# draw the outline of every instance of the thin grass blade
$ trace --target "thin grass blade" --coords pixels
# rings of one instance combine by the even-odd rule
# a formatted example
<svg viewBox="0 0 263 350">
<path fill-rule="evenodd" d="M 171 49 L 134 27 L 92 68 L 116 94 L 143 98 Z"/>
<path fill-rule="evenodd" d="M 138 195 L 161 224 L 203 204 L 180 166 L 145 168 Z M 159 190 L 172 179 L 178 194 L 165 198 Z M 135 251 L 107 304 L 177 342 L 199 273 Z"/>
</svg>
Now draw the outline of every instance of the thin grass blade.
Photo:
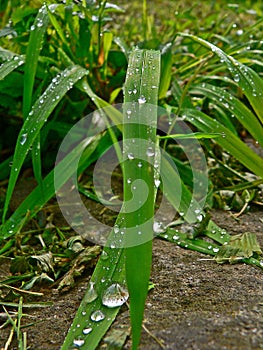
<svg viewBox="0 0 263 350">
<path fill-rule="evenodd" d="M 26 119 L 20 132 L 18 138 L 16 145 L 13 163 L 12 167 L 7 191 L 5 204 L 3 214 L 3 222 L 4 222 L 9 204 L 14 188 L 17 179 L 25 158 L 41 129 L 54 109 L 67 92 L 67 91 L 71 89 L 73 85 L 85 75 L 86 75 L 88 71 L 79 66 L 72 66 L 57 75 L 57 76 L 35 103 L 29 115 Z"/>
<path fill-rule="evenodd" d="M 49 23 L 49 19 L 46 4 L 40 8 L 38 13 L 32 26 L 31 25 L 31 30 L 28 44 L 26 54 L 26 60 L 24 72 L 24 83 L 23 106 L 23 114 L 25 119 L 30 111 L 32 103 L 32 96 L 33 88 L 35 77 L 38 61 L 39 55 L 43 45 L 43 38 L 46 31 Z M 54 10 L 57 5 L 50 5 L 49 7 Z"/>
<path fill-rule="evenodd" d="M 218 87 L 205 83 L 198 86 L 194 86 L 191 90 L 192 94 L 200 93 L 209 98 L 217 105 L 219 105 L 226 109 L 230 111 L 232 116 L 235 116 L 236 118 L 248 131 L 261 145 L 263 148 L 263 131 L 262 126 L 260 122 L 253 112 L 247 107 L 239 100 L 227 92 Z"/>
<path fill-rule="evenodd" d="M 218 47 L 203 39 L 196 36 L 184 33 L 181 33 L 178 35 L 189 38 L 208 48 L 219 57 L 221 62 L 224 62 L 232 75 L 234 80 L 243 91 L 252 106 L 258 117 L 263 124 L 263 111 L 262 107 L 263 103 L 263 82 L 259 75 L 249 67 L 242 64 L 232 57 L 228 55 Z"/>
<path fill-rule="evenodd" d="M 14 70 L 19 67 L 23 65 L 25 61 L 25 56 L 23 55 L 14 55 L 14 56 L 8 59 L 8 60 L 1 64 L 0 69 L 0 80 L 2 80 L 9 74 Z"/>
</svg>

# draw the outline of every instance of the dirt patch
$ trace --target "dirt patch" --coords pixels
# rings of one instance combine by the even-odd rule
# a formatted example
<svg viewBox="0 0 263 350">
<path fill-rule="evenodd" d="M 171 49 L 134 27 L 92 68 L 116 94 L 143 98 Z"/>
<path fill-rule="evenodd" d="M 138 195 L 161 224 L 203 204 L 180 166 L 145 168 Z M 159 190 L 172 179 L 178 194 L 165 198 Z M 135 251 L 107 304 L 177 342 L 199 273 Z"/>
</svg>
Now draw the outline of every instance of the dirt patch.
<svg viewBox="0 0 263 350">
<path fill-rule="evenodd" d="M 154 243 L 152 278 L 155 287 L 150 293 L 147 300 L 145 315 L 145 325 L 150 332 L 163 342 L 165 349 L 221 350 L 226 349 L 236 350 L 263 349 L 263 279 L 262 270 L 243 264 L 228 265 L 230 264 L 218 265 L 212 260 L 206 260 L 207 256 L 180 248 L 170 243 L 157 239 Z M 45 288 L 39 290 L 45 294 L 40 300 L 53 301 L 53 306 L 44 309 L 26 310 L 33 318 L 25 317 L 23 324 L 36 323 L 26 329 L 28 338 L 28 349 L 35 350 L 60 349 L 61 345 L 85 291 L 90 275 L 79 280 L 73 289 L 64 294 L 59 294 L 55 289 Z M 212 217 L 217 224 L 232 233 L 253 232 L 257 234 L 260 245 L 263 246 L 263 231 L 262 212 L 252 212 L 241 217 L 240 221 L 235 221 L 229 214 L 214 210 Z M 143 331 L 140 349 L 157 350 L 162 348 L 149 334 Z M 3 329 L 0 333 L 0 348 L 4 348 L 10 329 Z M 121 322 L 128 323 L 127 310 L 118 319 L 117 324 Z M 125 349 L 130 349 L 130 340 L 125 344 Z M 16 344 L 12 343 L 11 349 L 17 349 Z M 4 273 L 4 264 L 1 271 Z"/>
</svg>

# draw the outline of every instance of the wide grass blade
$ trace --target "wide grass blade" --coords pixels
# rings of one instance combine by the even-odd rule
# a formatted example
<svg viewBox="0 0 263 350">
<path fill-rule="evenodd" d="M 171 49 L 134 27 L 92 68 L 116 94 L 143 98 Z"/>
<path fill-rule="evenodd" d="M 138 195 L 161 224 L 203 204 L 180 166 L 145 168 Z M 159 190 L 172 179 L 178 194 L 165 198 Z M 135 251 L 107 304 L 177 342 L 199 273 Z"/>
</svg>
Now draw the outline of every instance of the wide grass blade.
<svg viewBox="0 0 263 350">
<path fill-rule="evenodd" d="M 219 105 L 221 106 L 231 113 L 231 118 L 234 117 L 238 120 L 253 137 L 256 141 L 257 140 L 263 148 L 263 131 L 262 126 L 260 122 L 253 112 L 247 107 L 239 100 L 226 91 L 221 88 L 206 83 L 200 84 L 202 85 L 195 86 L 191 89 L 191 93 L 196 94 L 201 94 L 209 98 L 213 101 L 215 105 Z"/>
<path fill-rule="evenodd" d="M 232 57 L 228 55 L 223 51 L 219 48 L 211 43 L 199 37 L 192 35 L 184 33 L 180 33 L 179 35 L 189 38 L 210 49 L 219 57 L 221 62 L 224 62 L 232 75 L 233 79 L 237 84 L 241 88 L 248 99 L 258 117 L 263 124 L 263 108 L 262 110 L 263 102 L 263 82 L 259 75 L 254 71 L 250 68 L 242 64 Z"/>
<path fill-rule="evenodd" d="M 123 136 L 124 158 L 123 170 L 124 180 L 124 217 L 126 234 L 125 259 L 126 278 L 130 297 L 130 314 L 132 330 L 132 349 L 136 349 L 139 345 L 146 297 L 148 292 L 148 284 L 150 276 L 152 253 L 153 225 L 155 194 L 154 187 L 154 169 L 146 155 L 149 149 L 154 151 L 156 134 L 158 89 L 160 76 L 160 51 L 134 50 L 130 56 L 124 91 L 124 113 Z"/>
<path fill-rule="evenodd" d="M 119 286 L 121 292 L 123 296 L 123 303 L 128 298 L 128 294 L 123 286 L 125 278 L 124 259 L 124 253 L 122 248 L 113 249 L 109 247 L 105 247 L 93 273 L 89 286 L 78 310 L 61 349 L 62 350 L 67 350 L 79 346 L 91 350 L 96 350 L 101 339 L 114 320 L 120 309 L 120 304 L 110 307 L 103 305 L 103 296 L 108 288 L 112 286 Z M 113 228 L 110 234 L 108 244 L 116 238 L 116 233 Z M 95 311 L 101 318 L 96 321 L 93 317 Z M 118 218 L 116 223 L 118 226 Z"/>
<path fill-rule="evenodd" d="M 222 134 L 222 137 L 217 137 L 217 143 L 221 145 L 221 146 L 238 160 L 244 165 L 258 176 L 263 177 L 263 159 L 254 152 L 234 134 L 231 131 L 216 120 L 213 119 L 204 113 L 195 109 L 183 109 L 182 112 L 183 117 L 196 127 L 203 132 L 208 133 L 216 132 Z"/>
<path fill-rule="evenodd" d="M 4 222 L 7 212 L 10 200 L 20 171 L 26 157 L 33 143 L 36 139 L 41 129 L 54 109 L 67 92 L 67 91 L 71 89 L 75 83 L 88 73 L 86 70 L 79 66 L 75 65 L 66 69 L 55 77 L 52 82 L 41 96 L 37 100 L 28 116 L 25 120 L 22 128 L 19 134 L 17 142 L 8 186 L 3 214 L 3 222 Z"/>
</svg>

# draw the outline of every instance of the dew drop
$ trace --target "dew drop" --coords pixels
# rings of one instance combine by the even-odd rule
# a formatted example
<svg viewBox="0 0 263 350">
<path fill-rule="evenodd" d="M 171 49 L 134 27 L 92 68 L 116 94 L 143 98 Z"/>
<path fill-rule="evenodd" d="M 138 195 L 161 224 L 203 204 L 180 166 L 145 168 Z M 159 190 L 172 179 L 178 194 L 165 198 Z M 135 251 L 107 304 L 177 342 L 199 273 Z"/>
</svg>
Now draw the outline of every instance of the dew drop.
<svg viewBox="0 0 263 350">
<path fill-rule="evenodd" d="M 119 231 L 119 226 L 117 225 L 115 225 L 113 229 L 114 231 L 114 233 L 118 233 Z"/>
<path fill-rule="evenodd" d="M 142 163 L 140 161 L 138 164 L 139 169 L 140 168 L 142 167 Z"/>
<path fill-rule="evenodd" d="M 147 156 L 151 157 L 155 155 L 155 153 L 152 147 L 149 147 L 147 150 L 146 155 L 147 153 Z"/>
<path fill-rule="evenodd" d="M 144 96 L 140 96 L 138 99 L 138 103 L 141 104 L 147 103 L 146 102 L 146 98 Z"/>
<path fill-rule="evenodd" d="M 103 260 L 107 260 L 109 257 L 107 252 L 106 251 L 102 251 L 101 255 L 101 259 Z"/>
<path fill-rule="evenodd" d="M 105 317 L 105 316 L 101 310 L 97 310 L 93 312 L 90 317 L 92 321 L 97 322 L 102 321 Z"/>
<path fill-rule="evenodd" d="M 84 299 L 86 303 L 90 303 L 95 300 L 97 299 L 98 295 L 98 294 L 95 288 L 95 282 L 89 282 L 89 288 L 84 298 Z"/>
<path fill-rule="evenodd" d="M 20 141 L 20 144 L 23 145 L 26 143 L 27 139 L 27 133 L 23 134 L 22 134 Z"/>
<path fill-rule="evenodd" d="M 154 182 L 156 188 L 158 188 L 161 182 L 159 179 L 155 179 Z"/>
<path fill-rule="evenodd" d="M 87 328 L 83 329 L 83 334 L 85 335 L 89 334 L 92 330 L 92 328 L 88 327 L 90 328 Z"/>
<path fill-rule="evenodd" d="M 234 80 L 235 82 L 239 82 L 240 79 L 239 74 L 235 74 L 234 76 Z"/>
<path fill-rule="evenodd" d="M 213 248 L 213 252 L 217 253 L 219 250 L 219 248 Z"/>
<path fill-rule="evenodd" d="M 127 301 L 129 296 L 127 290 L 119 284 L 117 283 L 115 283 L 113 284 L 107 288 L 103 295 L 102 300 L 102 304 L 110 308 L 112 308 L 117 307 L 122 305 Z"/>
<path fill-rule="evenodd" d="M 128 184 L 131 184 L 132 181 L 131 178 L 128 178 L 127 181 Z"/>
<path fill-rule="evenodd" d="M 135 158 L 133 154 L 132 153 L 128 153 L 127 157 L 128 157 L 129 160 L 133 160 Z"/>
<path fill-rule="evenodd" d="M 74 339 L 73 342 L 74 345 L 78 347 L 80 347 L 86 342 L 82 339 Z"/>
</svg>

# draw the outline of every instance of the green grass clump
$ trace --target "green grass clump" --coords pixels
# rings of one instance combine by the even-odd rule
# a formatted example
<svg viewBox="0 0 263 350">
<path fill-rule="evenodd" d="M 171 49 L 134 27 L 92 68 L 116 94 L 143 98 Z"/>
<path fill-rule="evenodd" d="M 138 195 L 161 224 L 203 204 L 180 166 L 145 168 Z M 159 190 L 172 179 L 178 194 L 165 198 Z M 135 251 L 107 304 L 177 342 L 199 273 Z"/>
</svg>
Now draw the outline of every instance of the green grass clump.
<svg viewBox="0 0 263 350">
<path fill-rule="evenodd" d="M 0 255 L 12 258 L 11 269 L 14 275 L 2 282 L 26 290 L 42 279 L 51 282 L 63 277 L 62 289 L 66 279 L 75 280 L 74 268 L 79 264 L 97 263 L 86 293 L 63 345 L 62 350 L 89 344 L 89 349 L 95 349 L 117 315 L 122 305 L 126 303 L 130 309 L 133 349 L 138 349 L 151 267 L 154 214 L 159 205 L 158 199 L 162 193 L 177 211 L 172 223 L 160 225 L 159 237 L 185 248 L 192 249 L 212 256 L 216 262 L 244 262 L 262 268 L 262 253 L 254 235 L 246 233 L 232 237 L 209 219 L 209 208 L 217 207 L 232 210 L 237 218 L 253 206 L 262 206 L 263 161 L 258 151 L 263 147 L 262 18 L 261 4 L 244 1 L 240 4 L 210 1 L 201 4 L 188 1 L 165 2 L 170 9 L 168 14 L 164 2 L 156 1 L 154 5 L 147 1 L 116 4 L 105 1 L 25 2 L 15 1 L 16 6 L 11 6 L 11 1 L 5 0 L 0 5 L 1 24 L 0 35 L 0 115 L 3 121 L 0 138 L 1 221 L 0 232 Z M 70 227 L 43 221 L 43 213 L 52 218 L 57 204 L 54 197 L 77 171 L 76 188 L 91 199 L 100 201 L 92 183 L 88 189 L 85 182 L 97 161 L 113 145 L 116 150 L 122 173 L 118 175 L 123 183 L 123 204 L 120 213 L 112 215 L 111 222 L 115 222 L 99 260 L 100 248 L 95 245 L 92 251 Z M 103 120 L 109 127 L 101 132 L 90 119 L 84 129 L 88 137 L 80 142 L 78 132 L 73 126 L 98 109 L 102 109 Z M 12 203 L 17 197 L 16 187 L 28 168 L 31 172 L 35 186 L 15 209 Z M 17 323 L 9 320 L 17 336 L 20 348 L 26 347 L 26 335 L 21 333 L 20 325 L 23 303 L 20 297 Z M 70 130 L 74 130 L 71 148 L 66 149 L 64 158 L 55 163 L 60 145 Z M 190 223 L 193 229 L 189 235 L 174 227 L 184 222 Z M 35 258 L 44 270 L 43 258 L 50 268 L 44 274 L 33 265 Z M 191 166 L 197 158 L 200 164 L 208 163 L 207 168 Z M 122 346 L 130 331 L 126 329 L 118 347 Z M 193 157 L 188 157 L 186 146 L 192 145 Z M 113 104 L 123 103 L 123 110 L 118 110 Z M 62 265 L 51 263 L 54 256 Z M 247 139 L 254 141 L 254 148 L 248 145 Z M 196 191 L 196 178 L 202 191 Z M 118 143 L 123 143 L 123 155 Z"/>
</svg>

